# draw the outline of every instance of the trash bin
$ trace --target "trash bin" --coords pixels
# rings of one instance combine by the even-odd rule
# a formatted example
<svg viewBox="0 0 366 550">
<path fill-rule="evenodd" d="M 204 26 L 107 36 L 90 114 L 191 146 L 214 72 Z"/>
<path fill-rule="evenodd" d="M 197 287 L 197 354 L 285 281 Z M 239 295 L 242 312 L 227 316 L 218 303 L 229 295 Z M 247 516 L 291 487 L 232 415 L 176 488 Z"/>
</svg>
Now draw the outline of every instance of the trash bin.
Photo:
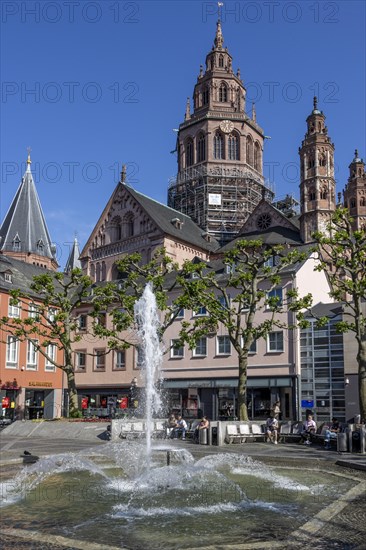
<svg viewBox="0 0 366 550">
<path fill-rule="evenodd" d="M 360 430 L 356 430 L 352 432 L 352 452 L 360 452 L 361 450 L 361 434 Z"/>
<path fill-rule="evenodd" d="M 208 443 L 208 430 L 206 429 L 203 429 L 199 430 L 199 444 L 203 445 L 207 445 Z"/>
<path fill-rule="evenodd" d="M 340 452 L 346 452 L 348 451 L 347 440 L 347 434 L 345 433 L 338 433 L 337 436 L 337 451 Z"/>
<path fill-rule="evenodd" d="M 213 426 L 215 427 L 211 427 L 211 445 L 213 445 L 217 446 L 218 444 L 218 430 L 217 426 Z"/>
</svg>

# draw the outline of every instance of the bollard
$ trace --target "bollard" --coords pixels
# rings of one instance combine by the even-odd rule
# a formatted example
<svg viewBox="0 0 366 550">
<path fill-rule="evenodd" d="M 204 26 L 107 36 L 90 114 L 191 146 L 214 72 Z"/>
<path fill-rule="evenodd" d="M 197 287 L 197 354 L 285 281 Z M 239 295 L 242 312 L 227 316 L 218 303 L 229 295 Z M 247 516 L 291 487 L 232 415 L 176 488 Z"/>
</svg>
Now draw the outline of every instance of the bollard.
<svg viewBox="0 0 366 550">
<path fill-rule="evenodd" d="M 365 426 L 361 426 L 360 431 L 361 440 L 360 443 L 360 450 L 361 454 L 365 454 L 366 452 L 366 430 Z"/>
<path fill-rule="evenodd" d="M 337 436 L 337 452 L 347 452 L 347 434 L 345 433 L 338 433 Z"/>
<path fill-rule="evenodd" d="M 350 427 L 346 427 L 348 428 L 345 428 L 344 433 L 346 434 L 347 440 L 347 447 L 349 452 L 352 452 L 352 430 Z"/>
</svg>

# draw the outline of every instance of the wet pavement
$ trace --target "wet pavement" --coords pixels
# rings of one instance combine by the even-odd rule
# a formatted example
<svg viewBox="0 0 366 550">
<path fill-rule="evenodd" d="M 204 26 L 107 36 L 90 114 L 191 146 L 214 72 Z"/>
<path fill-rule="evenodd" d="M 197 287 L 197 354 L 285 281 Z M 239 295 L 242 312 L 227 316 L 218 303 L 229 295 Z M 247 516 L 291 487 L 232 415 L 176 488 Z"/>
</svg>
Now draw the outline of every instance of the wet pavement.
<svg viewBox="0 0 366 550">
<path fill-rule="evenodd" d="M 210 550 L 252 550 L 282 548 L 297 548 L 317 550 L 366 550 L 366 455 L 354 453 L 339 453 L 334 450 L 325 450 L 321 445 L 315 444 L 307 446 L 290 443 L 276 445 L 260 442 L 227 445 L 223 447 L 200 445 L 196 445 L 189 441 L 170 441 L 166 439 L 165 444 L 187 448 L 196 459 L 209 454 L 224 453 L 242 453 L 270 465 L 313 468 L 348 476 L 356 482 L 355 492 L 345 496 L 337 501 L 332 509 L 324 511 L 324 515 L 318 514 L 303 528 L 292 533 L 288 540 L 230 546 L 224 544 L 210 547 Z M 0 432 L 0 480 L 12 478 L 24 466 L 24 450 L 34 456 L 45 456 L 63 453 L 93 450 L 98 452 L 98 447 L 109 444 L 105 436 L 107 423 L 93 430 L 91 426 L 80 428 L 77 436 L 68 436 L 68 427 L 65 422 L 64 432 L 55 433 L 58 437 L 42 436 L 36 431 L 29 435 L 12 433 L 6 429 Z M 20 529 L 15 525 L 9 526 L 1 525 L 0 534 L 0 550 L 53 550 L 85 548 L 85 542 L 68 540 L 61 537 L 50 537 Z M 111 550 L 112 546 L 96 544 L 91 546 L 87 545 L 87 550 Z"/>
</svg>

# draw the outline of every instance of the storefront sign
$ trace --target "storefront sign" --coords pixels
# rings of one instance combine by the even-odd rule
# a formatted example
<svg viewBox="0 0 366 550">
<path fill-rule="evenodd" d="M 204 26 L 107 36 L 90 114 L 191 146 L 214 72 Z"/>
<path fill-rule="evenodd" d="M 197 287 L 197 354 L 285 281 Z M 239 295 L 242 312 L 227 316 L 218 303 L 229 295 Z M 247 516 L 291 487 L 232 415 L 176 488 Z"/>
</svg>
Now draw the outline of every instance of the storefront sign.
<svg viewBox="0 0 366 550">
<path fill-rule="evenodd" d="M 46 382 L 30 381 L 28 384 L 28 385 L 34 387 L 32 386 L 41 387 L 51 387 L 53 386 L 52 382 Z"/>
</svg>

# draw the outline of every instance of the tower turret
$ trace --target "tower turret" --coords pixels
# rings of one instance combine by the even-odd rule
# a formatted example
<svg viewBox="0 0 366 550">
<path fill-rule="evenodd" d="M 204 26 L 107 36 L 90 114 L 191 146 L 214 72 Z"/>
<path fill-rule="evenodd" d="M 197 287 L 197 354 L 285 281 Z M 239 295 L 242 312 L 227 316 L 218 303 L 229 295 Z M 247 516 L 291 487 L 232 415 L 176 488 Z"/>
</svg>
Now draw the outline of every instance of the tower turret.
<svg viewBox="0 0 366 550">
<path fill-rule="evenodd" d="M 354 229 L 358 230 L 362 229 L 366 230 L 366 181 L 365 164 L 362 158 L 359 157 L 357 149 L 356 149 L 354 158 L 349 166 L 350 173 L 348 181 L 343 192 L 344 198 L 344 206 L 348 209 L 350 214 L 353 219 Z"/>
<path fill-rule="evenodd" d="M 325 115 L 318 109 L 317 98 L 314 97 L 312 113 L 307 117 L 307 131 L 299 149 L 301 178 L 300 185 L 300 194 L 301 214 L 300 218 L 301 230 L 301 236 L 304 242 L 309 242 L 313 240 L 311 235 L 315 231 L 325 232 L 327 223 L 336 207 L 335 180 L 334 175 L 334 145 L 328 135 L 328 131 L 325 125 Z"/>
</svg>

